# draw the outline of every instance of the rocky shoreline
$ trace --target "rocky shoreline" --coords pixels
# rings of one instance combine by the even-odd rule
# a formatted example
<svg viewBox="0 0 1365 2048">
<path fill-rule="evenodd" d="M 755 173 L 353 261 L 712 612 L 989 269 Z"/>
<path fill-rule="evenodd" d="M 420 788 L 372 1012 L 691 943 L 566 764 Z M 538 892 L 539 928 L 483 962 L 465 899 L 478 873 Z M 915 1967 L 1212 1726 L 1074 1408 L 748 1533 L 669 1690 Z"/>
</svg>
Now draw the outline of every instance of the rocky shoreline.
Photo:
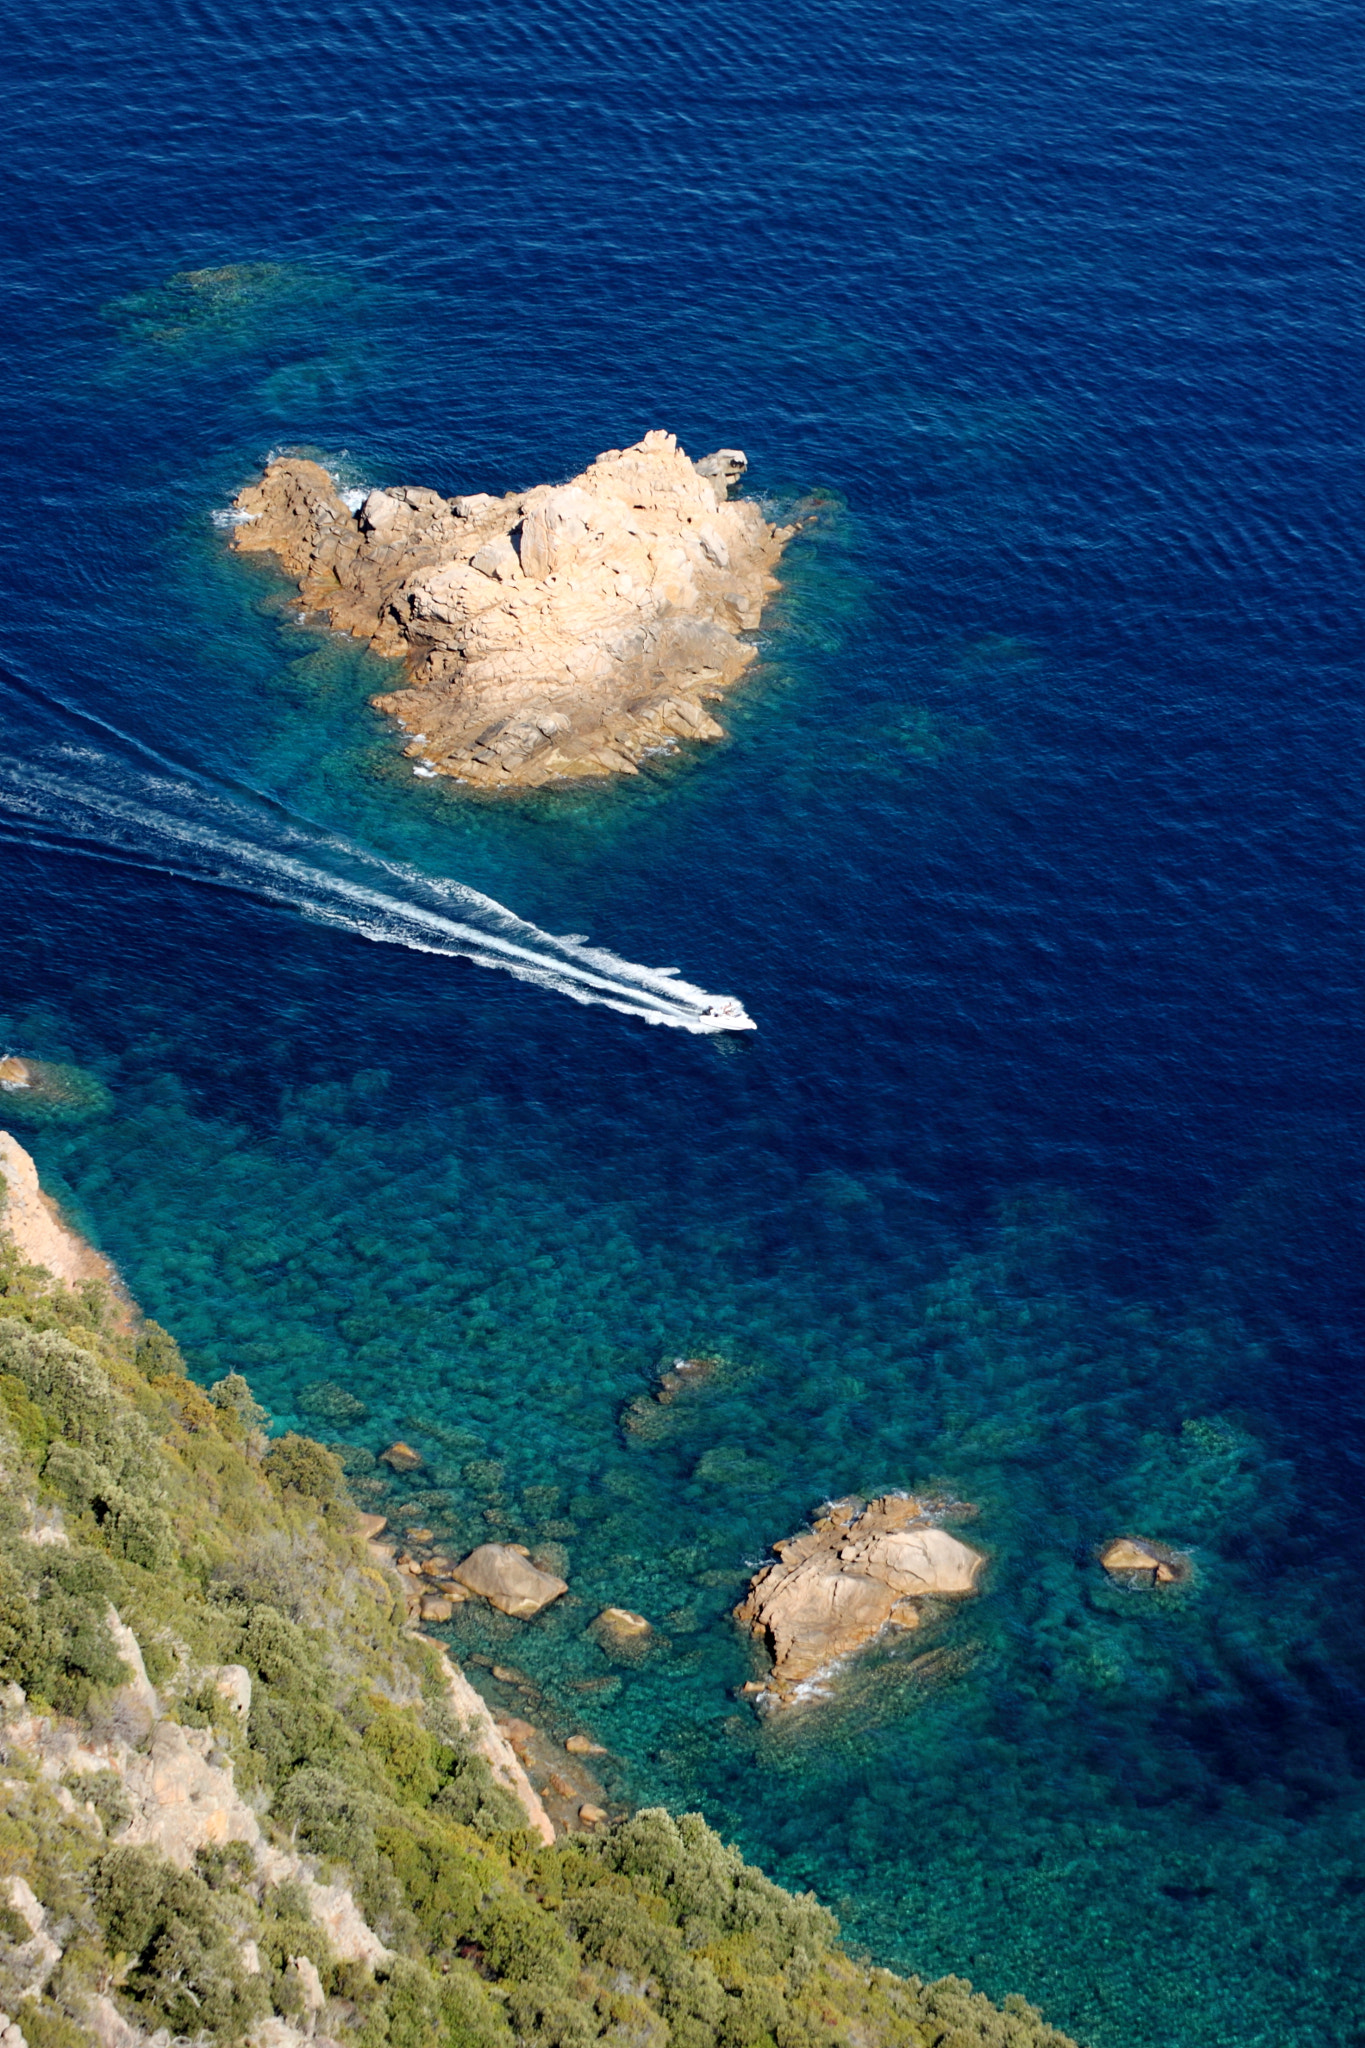
<svg viewBox="0 0 1365 2048">
<path fill-rule="evenodd" d="M 795 529 L 771 525 L 754 501 L 728 497 L 747 464 L 742 452 L 724 449 L 693 464 L 671 434 L 656 430 L 628 449 L 607 451 L 568 483 L 495 497 L 480 492 L 447 499 L 425 487 L 399 486 L 343 496 L 325 467 L 297 457 L 279 458 L 235 500 L 233 547 L 242 552 L 272 552 L 298 584 L 304 607 L 407 666 L 406 685 L 371 700 L 410 736 L 404 748 L 415 772 L 493 790 L 634 773 L 647 755 L 723 734 L 708 709 L 754 660 L 756 648 L 739 636 L 757 629 L 781 551 Z"/>
<path fill-rule="evenodd" d="M 607 1753 L 587 1732 L 547 1733 L 548 1703 L 517 1665 L 475 1658 L 526 1713 L 494 1712 L 430 1634 L 429 1604 L 481 1599 L 521 1627 L 568 1588 L 518 1543 L 480 1543 L 462 1559 L 439 1551 L 429 1528 L 390 1542 L 379 1515 L 359 1515 L 336 1456 L 304 1435 L 268 1438 L 247 1381 L 233 1373 L 206 1391 L 190 1379 L 170 1334 L 112 1306 L 107 1286 L 33 1262 L 33 1161 L 7 1138 L 0 1198 L 0 1814 L 6 1834 L 0 1882 L 0 2048 L 171 2048 L 180 2039 L 204 2048 L 534 2048 L 551 2043 L 819 2042 L 823 2048 L 922 2048 L 947 2039 L 982 2048 L 1074 2048 L 1020 1999 L 998 2009 L 959 1979 L 900 1978 L 845 1953 L 826 1909 L 771 1884 L 693 1816 L 614 1808 L 595 1773 Z M 648 1618 L 609 1606 L 590 1625 L 620 1647 L 650 1639 Z M 37 1214 L 63 1256 L 79 1241 L 41 1199 Z M 663 1384 L 665 1404 L 704 1378 L 683 1360 Z M 411 1444 L 384 1454 L 395 1476 L 423 1465 Z"/>
</svg>

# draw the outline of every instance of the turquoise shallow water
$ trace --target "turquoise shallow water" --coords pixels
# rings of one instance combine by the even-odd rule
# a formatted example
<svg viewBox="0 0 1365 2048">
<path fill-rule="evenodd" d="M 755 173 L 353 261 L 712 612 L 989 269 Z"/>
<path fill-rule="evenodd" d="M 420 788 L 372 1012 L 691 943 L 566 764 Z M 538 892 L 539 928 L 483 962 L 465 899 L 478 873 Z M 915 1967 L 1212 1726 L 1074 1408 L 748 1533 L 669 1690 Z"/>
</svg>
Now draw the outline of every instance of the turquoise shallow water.
<svg viewBox="0 0 1365 2048">
<path fill-rule="evenodd" d="M 1026 1994 L 1093 2048 L 1246 2048 L 1361 2040 L 1362 1860 L 1360 968 L 1359 242 L 1352 128 L 1360 24 L 1343 10 L 931 10 L 911 21 L 872 5 L 828 13 L 464 16 L 449 30 L 397 8 L 287 14 L 33 12 L 3 91 L 16 212 L 0 251 L 9 317 L 1 432 L 16 511 L 0 535 L 7 627 L 0 737 L 0 1038 L 100 1076 L 108 1104 L 62 1122 L 3 1112 L 202 1377 L 243 1369 L 277 1420 L 347 1442 L 362 1494 L 379 1486 L 364 1457 L 401 1433 L 428 1463 L 378 1497 L 399 1524 L 528 1542 L 565 1567 L 572 1594 L 529 1627 L 463 1613 L 450 1636 L 495 1701 L 607 1742 L 615 1793 L 701 1808 L 783 1882 L 814 1886 L 877 1957 Z M 491 806 L 413 781 L 365 700 L 388 671 L 360 649 L 299 629 L 269 565 L 234 561 L 212 516 L 276 446 L 319 453 L 346 479 L 499 489 L 561 475 L 656 424 L 702 449 L 741 441 L 767 503 L 811 510 L 721 748 L 671 759 L 631 786 Z M 753 1666 L 728 1614 L 764 1549 L 831 1493 L 934 1484 L 968 1502 L 990 1564 L 981 1598 L 867 1659 L 819 1711 L 761 1726 L 734 1694 Z M 533 923 L 742 998 L 760 1029 L 741 1043 L 694 1038 L 315 917 L 373 855 L 478 889 Z M 1094 1548 L 1124 1529 L 1188 1550 L 1193 1578 L 1158 1601 L 1108 1586 Z M 638 1662 L 608 1655 L 586 1625 L 607 1601 L 642 1610 L 656 1633 Z M 661 1366 L 697 1351 L 726 1361 L 706 1388 L 664 1410 L 647 1401 Z M 269 865 L 302 818 L 316 885 L 280 900 Z M 213 850 L 181 830 L 214 809 Z M 161 803 L 156 830 L 113 806 Z"/>
</svg>

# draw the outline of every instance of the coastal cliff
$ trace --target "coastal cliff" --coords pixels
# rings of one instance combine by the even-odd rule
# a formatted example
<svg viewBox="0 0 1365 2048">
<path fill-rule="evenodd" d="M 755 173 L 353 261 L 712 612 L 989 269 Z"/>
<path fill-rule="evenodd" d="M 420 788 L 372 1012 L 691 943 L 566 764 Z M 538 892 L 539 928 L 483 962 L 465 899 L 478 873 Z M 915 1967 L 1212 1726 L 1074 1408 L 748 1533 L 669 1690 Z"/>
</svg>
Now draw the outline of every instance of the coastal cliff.
<svg viewBox="0 0 1365 2048">
<path fill-rule="evenodd" d="M 172 2042 L 285 2048 L 583 2048 L 596 2041 L 693 2048 L 1071 2048 L 1020 1998 L 998 2009 L 960 1980 L 902 1979 L 849 1957 L 825 1908 L 775 1887 L 692 1815 L 591 1813 L 584 1833 L 553 1825 L 520 1760 L 552 1738 L 521 1724 L 499 1727 L 438 1644 L 413 1627 L 413 1592 L 348 1496 L 338 1460 L 299 1435 L 269 1441 L 246 1381 L 232 1374 L 206 1392 L 188 1378 L 174 1341 L 156 1324 L 119 1318 L 106 1288 L 32 1264 L 7 1220 L 24 1214 L 3 1183 L 0 1201 L 0 2035 L 3 2048 L 171 2048 Z M 578 1734 L 559 1747 L 573 1761 L 596 1747 Z M 5 1175 L 28 1157 L 10 1140 Z"/>
<path fill-rule="evenodd" d="M 417 771 L 493 790 L 636 772 L 641 759 L 685 741 L 720 738 L 722 729 L 705 707 L 736 681 L 756 652 L 740 635 L 757 628 L 782 549 L 794 529 L 772 526 L 754 501 L 728 497 L 746 459 L 731 449 L 692 463 L 670 434 L 655 430 L 629 449 L 607 451 L 568 483 L 498 497 L 478 493 L 446 499 L 431 489 L 411 486 L 372 490 L 352 507 L 323 466 L 297 458 L 279 458 L 235 500 L 235 548 L 273 552 L 297 583 L 305 607 L 407 665 L 407 685 L 372 700 L 411 735 L 404 749 Z"/>
</svg>

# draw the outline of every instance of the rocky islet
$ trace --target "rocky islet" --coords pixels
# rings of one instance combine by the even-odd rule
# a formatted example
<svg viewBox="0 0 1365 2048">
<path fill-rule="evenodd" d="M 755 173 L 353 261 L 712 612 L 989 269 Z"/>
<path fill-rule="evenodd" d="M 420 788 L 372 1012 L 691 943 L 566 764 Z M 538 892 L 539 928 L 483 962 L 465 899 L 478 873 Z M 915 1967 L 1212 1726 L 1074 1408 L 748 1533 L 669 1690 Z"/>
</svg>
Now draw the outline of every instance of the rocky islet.
<svg viewBox="0 0 1365 2048">
<path fill-rule="evenodd" d="M 795 529 L 771 524 L 756 501 L 728 496 L 747 464 L 741 451 L 726 449 L 693 463 L 669 433 L 656 429 L 628 449 L 607 451 L 569 482 L 496 497 L 481 492 L 447 498 L 426 487 L 398 486 L 344 496 L 324 466 L 295 456 L 277 458 L 235 501 L 233 545 L 241 552 L 272 552 L 298 584 L 304 607 L 407 666 L 406 684 L 372 700 L 410 734 L 404 750 L 417 772 L 494 790 L 637 772 L 642 759 L 684 741 L 720 738 L 722 730 L 708 709 L 756 657 L 752 642 L 782 549 Z"/>
<path fill-rule="evenodd" d="M 735 1619 L 766 1644 L 773 1662 L 769 1681 L 753 1681 L 746 1689 L 762 1709 L 785 1706 L 826 1680 L 834 1669 L 876 1639 L 886 1627 L 918 1628 L 924 1601 L 961 1598 L 974 1592 L 986 1557 L 938 1524 L 933 1510 L 910 1495 L 887 1494 L 867 1503 L 851 1498 L 829 1504 L 807 1530 L 774 1544 L 774 1559 L 755 1574 L 745 1598 L 735 1609 Z"/>
</svg>

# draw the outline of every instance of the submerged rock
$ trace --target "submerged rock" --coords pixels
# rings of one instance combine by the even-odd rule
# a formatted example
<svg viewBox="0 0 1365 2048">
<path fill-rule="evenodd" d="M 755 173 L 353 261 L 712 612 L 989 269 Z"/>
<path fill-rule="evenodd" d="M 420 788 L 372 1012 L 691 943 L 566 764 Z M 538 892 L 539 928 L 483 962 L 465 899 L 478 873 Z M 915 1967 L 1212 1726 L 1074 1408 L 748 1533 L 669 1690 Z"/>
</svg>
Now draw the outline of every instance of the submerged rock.
<svg viewBox="0 0 1365 2048">
<path fill-rule="evenodd" d="M 734 1611 L 737 1619 L 766 1641 L 773 1658 L 772 1680 L 758 1691 L 760 1700 L 778 1705 L 869 1643 L 888 1626 L 916 1627 L 920 1620 L 919 1599 L 963 1596 L 973 1592 L 985 1557 L 931 1520 L 920 1501 L 890 1494 L 865 1505 L 853 1499 L 832 1503 L 809 1530 L 774 1545 L 775 1560 L 756 1573 L 745 1599 Z"/>
<path fill-rule="evenodd" d="M 633 1611 L 610 1605 L 600 1612 L 594 1624 L 615 1633 L 630 1635 L 645 1634 L 651 1632 L 651 1625 L 645 1617 Z"/>
<path fill-rule="evenodd" d="M 636 771 L 643 756 L 678 741 L 721 737 L 721 728 L 703 707 L 737 679 L 756 654 L 738 635 L 756 629 L 789 529 L 768 524 L 756 502 L 727 498 L 746 464 L 739 450 L 722 450 L 694 465 L 669 433 L 654 430 L 631 448 L 607 451 L 569 483 L 496 498 L 481 493 L 449 499 L 413 486 L 371 491 L 354 513 L 322 466 L 297 458 L 280 458 L 236 500 L 235 548 L 276 553 L 308 606 L 326 613 L 334 627 L 368 639 L 374 652 L 408 660 L 408 685 L 373 701 L 415 735 L 404 749 L 417 769 L 496 789 Z"/>
<path fill-rule="evenodd" d="M 405 1442 L 397 1441 L 379 1454 L 379 1462 L 385 1464 L 396 1473 L 408 1473 L 421 1469 L 425 1462 L 421 1454 Z"/>
<path fill-rule="evenodd" d="M 564 1580 L 533 1565 L 519 1548 L 503 1544 L 487 1544 L 478 1547 L 455 1568 L 454 1577 L 461 1584 L 503 1612 L 518 1618 L 529 1618 L 569 1590 Z"/>
<path fill-rule="evenodd" d="M 71 1064 L 37 1060 L 10 1054 L 0 1060 L 0 1093 L 10 1098 L 6 1112 L 32 1124 L 76 1122 L 107 1113 L 111 1106 L 109 1091 L 96 1075 Z"/>
</svg>

